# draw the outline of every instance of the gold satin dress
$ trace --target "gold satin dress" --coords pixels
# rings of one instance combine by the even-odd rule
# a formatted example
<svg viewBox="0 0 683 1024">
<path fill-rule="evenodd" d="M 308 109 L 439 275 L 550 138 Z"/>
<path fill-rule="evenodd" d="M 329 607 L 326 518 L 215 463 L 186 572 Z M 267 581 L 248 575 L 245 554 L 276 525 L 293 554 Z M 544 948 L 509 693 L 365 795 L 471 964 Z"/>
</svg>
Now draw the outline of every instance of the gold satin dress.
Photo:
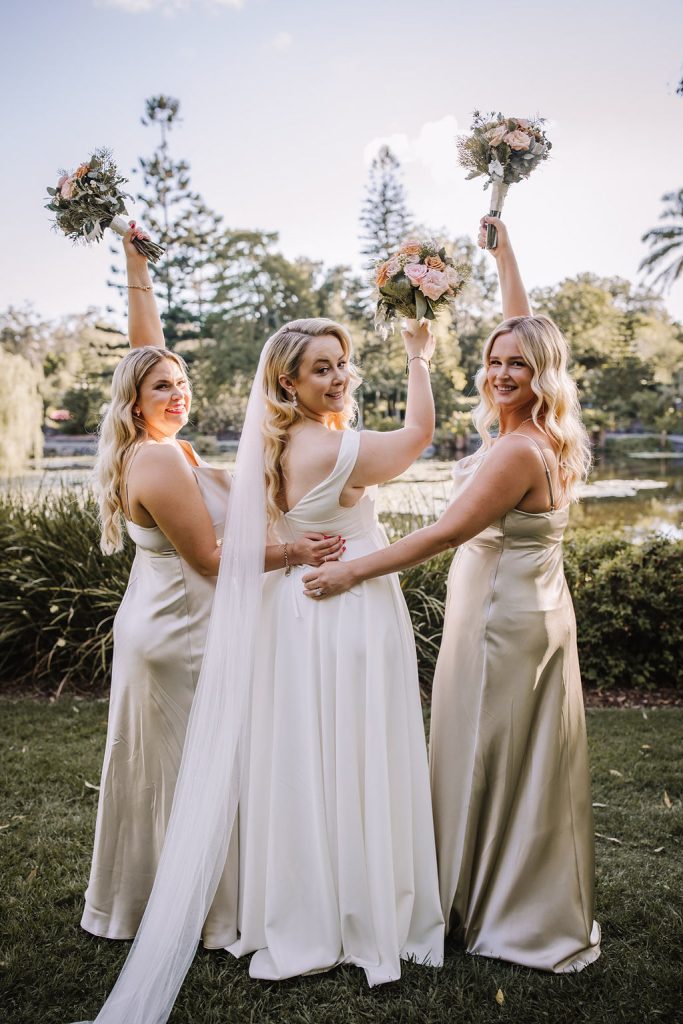
<svg viewBox="0 0 683 1024">
<path fill-rule="evenodd" d="M 137 547 L 127 589 L 114 621 L 114 646 L 108 726 L 98 805 L 93 857 L 81 926 L 95 935 L 112 939 L 131 939 L 135 936 L 153 884 L 171 808 L 191 705 L 200 670 L 216 579 L 200 575 L 182 559 L 158 527 L 144 527 L 127 520 L 125 527 Z M 204 929 L 202 942 L 209 948 L 220 948 L 234 941 L 237 891 L 237 836 Z M 229 473 L 203 463 L 185 442 L 194 460 L 193 473 L 211 517 L 218 538 L 222 536 L 229 492 Z"/>
<path fill-rule="evenodd" d="M 568 508 L 554 509 L 548 465 L 551 512 L 533 514 L 514 509 L 457 550 L 450 570 L 443 636 L 433 684 L 430 748 L 430 767 L 441 898 L 447 928 L 459 930 L 468 952 L 557 973 L 583 969 L 600 955 L 600 928 L 594 920 L 594 837 L 585 723 L 573 608 L 564 575 L 562 539 L 568 520 Z M 466 488 L 487 455 L 483 450 L 455 465 L 453 499 Z"/>
</svg>

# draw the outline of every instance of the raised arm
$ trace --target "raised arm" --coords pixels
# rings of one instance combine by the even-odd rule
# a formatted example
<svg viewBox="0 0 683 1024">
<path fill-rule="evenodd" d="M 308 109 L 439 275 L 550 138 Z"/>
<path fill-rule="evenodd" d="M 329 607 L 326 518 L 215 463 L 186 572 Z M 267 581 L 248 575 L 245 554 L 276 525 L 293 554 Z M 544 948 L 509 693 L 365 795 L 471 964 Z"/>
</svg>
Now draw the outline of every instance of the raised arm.
<svg viewBox="0 0 683 1024">
<path fill-rule="evenodd" d="M 392 479 L 407 469 L 432 441 L 435 424 L 435 412 L 428 365 L 434 350 L 435 342 L 427 323 L 411 322 L 411 330 L 402 332 L 408 361 L 408 385 L 406 411 L 404 426 L 398 430 L 386 432 L 362 431 L 358 460 L 348 481 L 352 487 L 366 487 Z"/>
<path fill-rule="evenodd" d="M 385 548 L 351 561 L 324 565 L 303 577 L 308 597 L 335 596 L 366 580 L 402 570 L 427 560 L 437 554 L 466 542 L 518 505 L 537 481 L 541 472 L 538 456 L 519 438 L 511 438 L 506 445 L 497 445 L 491 450 L 471 483 L 433 525 L 414 532 Z"/>
<path fill-rule="evenodd" d="M 165 347 L 165 339 L 149 272 L 147 258 L 136 251 L 131 239 L 136 236 L 146 237 L 136 226 L 134 221 L 130 221 L 131 229 L 123 241 L 126 257 L 128 300 L 128 331 L 131 348 L 148 346 Z"/>
<path fill-rule="evenodd" d="M 481 248 L 485 248 L 486 240 L 486 225 L 491 224 L 497 228 L 497 246 L 493 249 L 489 250 L 496 261 L 502 296 L 503 312 L 504 319 L 517 316 L 532 316 L 531 306 L 521 276 L 515 255 L 511 245 L 508 231 L 504 223 L 497 217 L 486 216 L 481 219 L 478 243 Z"/>
</svg>

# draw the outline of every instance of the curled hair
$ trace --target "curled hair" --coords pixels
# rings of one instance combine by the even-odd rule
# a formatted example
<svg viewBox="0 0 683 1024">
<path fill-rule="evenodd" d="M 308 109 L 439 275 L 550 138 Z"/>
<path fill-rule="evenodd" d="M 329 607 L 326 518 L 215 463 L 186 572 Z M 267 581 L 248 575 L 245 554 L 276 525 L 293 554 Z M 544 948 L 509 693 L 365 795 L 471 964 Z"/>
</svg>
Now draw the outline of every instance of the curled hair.
<svg viewBox="0 0 683 1024">
<path fill-rule="evenodd" d="M 352 362 L 352 339 L 345 327 L 327 318 L 308 318 L 290 322 L 279 329 L 269 340 L 270 345 L 264 367 L 265 411 L 263 427 L 267 509 L 269 521 L 274 522 L 280 514 L 279 499 L 284 489 L 283 456 L 287 445 L 290 428 L 304 419 L 303 411 L 295 406 L 279 378 L 284 375 L 296 380 L 306 348 L 312 339 L 331 335 L 340 341 L 349 369 L 349 386 L 346 393 L 344 407 L 341 412 L 328 414 L 325 418 L 325 425 L 332 429 L 343 430 L 352 423 L 357 413 L 357 407 L 353 394 L 361 382 L 361 377 Z"/>
<path fill-rule="evenodd" d="M 141 385 L 148 372 L 163 359 L 175 363 L 187 379 L 187 367 L 182 357 L 164 348 L 147 346 L 132 350 L 122 359 L 113 374 L 110 403 L 100 425 L 98 447 L 94 471 L 101 530 L 100 547 L 105 554 L 111 554 L 123 549 L 123 511 L 121 497 L 124 468 L 135 444 L 148 436 L 144 420 L 133 413 Z"/>
<path fill-rule="evenodd" d="M 564 501 L 578 501 L 578 484 L 587 478 L 591 465 L 591 453 L 589 439 L 582 421 L 577 387 L 567 368 L 569 351 L 567 342 L 558 327 L 549 317 L 541 316 L 512 317 L 499 324 L 486 341 L 483 354 L 483 365 L 477 373 L 475 382 L 480 395 L 479 403 L 473 412 L 474 424 L 482 439 L 485 448 L 492 444 L 490 428 L 498 419 L 498 413 L 488 381 L 487 375 L 492 347 L 497 338 L 514 331 L 522 355 L 532 370 L 531 388 L 536 396 L 532 412 L 533 422 L 547 433 L 557 445 L 560 482 Z M 543 423 L 538 422 L 542 415 Z"/>
</svg>

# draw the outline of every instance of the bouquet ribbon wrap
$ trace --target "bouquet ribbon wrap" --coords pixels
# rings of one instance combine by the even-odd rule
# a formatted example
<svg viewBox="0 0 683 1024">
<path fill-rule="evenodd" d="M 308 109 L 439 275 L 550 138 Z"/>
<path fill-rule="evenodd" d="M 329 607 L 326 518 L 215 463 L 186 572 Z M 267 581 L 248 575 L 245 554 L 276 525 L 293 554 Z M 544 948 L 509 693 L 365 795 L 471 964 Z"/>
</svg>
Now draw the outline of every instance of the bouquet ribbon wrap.
<svg viewBox="0 0 683 1024">
<path fill-rule="evenodd" d="M 501 181 L 494 180 L 492 183 L 489 216 L 500 217 L 509 187 L 509 185 Z M 487 225 L 486 248 L 491 249 L 495 248 L 497 244 L 497 231 L 494 225 Z"/>
</svg>

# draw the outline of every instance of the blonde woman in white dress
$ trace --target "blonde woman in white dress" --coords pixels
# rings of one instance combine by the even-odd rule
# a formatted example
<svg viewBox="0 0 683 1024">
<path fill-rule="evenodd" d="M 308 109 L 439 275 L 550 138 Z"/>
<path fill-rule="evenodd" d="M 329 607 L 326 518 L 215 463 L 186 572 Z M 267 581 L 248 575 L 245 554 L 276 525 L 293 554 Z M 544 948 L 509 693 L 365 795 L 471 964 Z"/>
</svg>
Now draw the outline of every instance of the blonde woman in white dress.
<svg viewBox="0 0 683 1024">
<path fill-rule="evenodd" d="M 303 575 L 308 594 L 315 602 L 423 561 L 450 548 L 457 548 L 450 572 L 442 643 L 433 684 L 430 761 L 442 909 L 449 929 L 458 929 L 469 952 L 558 973 L 580 970 L 600 955 L 600 928 L 594 920 L 594 841 L 585 725 L 573 608 L 563 571 L 562 540 L 578 482 L 587 474 L 590 458 L 575 386 L 567 371 L 567 344 L 550 319 L 532 315 L 505 227 L 497 218 L 484 218 L 498 227 L 497 259 L 505 319 L 488 339 L 477 384 L 481 397 L 474 419 L 483 441 L 480 451 L 456 464 L 452 503 L 434 525 L 409 535 L 387 548 L 353 561 L 322 567 Z M 488 431 L 494 421 L 499 425 L 496 439 Z"/>
<path fill-rule="evenodd" d="M 130 243 L 135 227 L 124 242 L 127 258 L 129 296 L 129 333 L 133 351 L 122 360 L 114 375 L 111 404 L 102 425 L 97 466 L 103 549 L 108 554 L 122 549 L 124 528 L 137 548 L 127 589 L 115 619 L 111 696 L 92 863 L 81 926 L 89 932 L 108 939 L 132 939 L 138 928 L 153 884 L 169 818 L 191 705 L 200 671 L 218 569 L 230 487 L 229 472 L 203 463 L 189 443 L 176 437 L 189 420 L 191 393 L 185 362 L 166 348 L 146 261 Z M 222 947 L 235 940 L 236 846 L 204 926 L 203 941 L 208 948 Z M 337 557 L 343 540 L 308 534 L 287 547 L 276 543 L 265 550 L 265 569 Z"/>
</svg>

